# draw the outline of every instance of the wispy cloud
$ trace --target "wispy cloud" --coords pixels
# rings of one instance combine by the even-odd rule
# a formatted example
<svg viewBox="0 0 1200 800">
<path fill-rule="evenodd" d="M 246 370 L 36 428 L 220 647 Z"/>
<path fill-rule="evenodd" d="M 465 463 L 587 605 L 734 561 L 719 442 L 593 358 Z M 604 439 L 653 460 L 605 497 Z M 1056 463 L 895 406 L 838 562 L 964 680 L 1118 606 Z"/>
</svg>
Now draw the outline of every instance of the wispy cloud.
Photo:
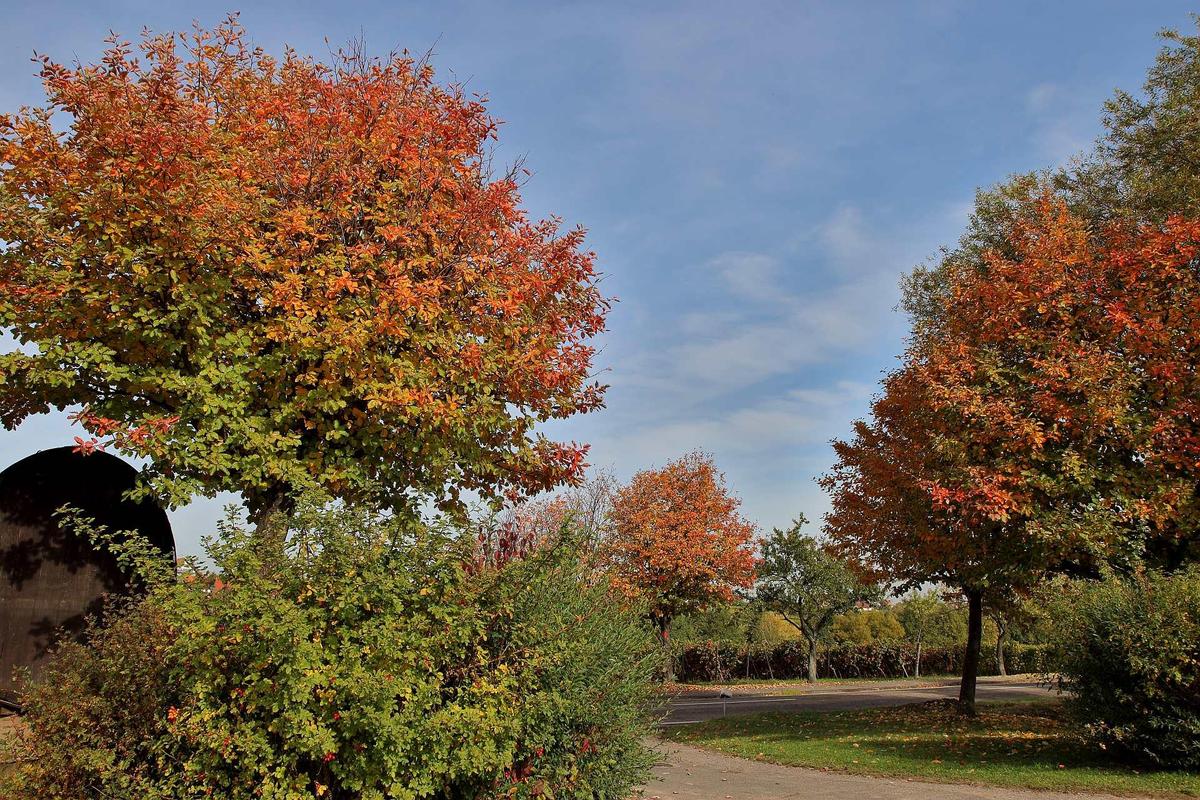
<svg viewBox="0 0 1200 800">
<path fill-rule="evenodd" d="M 831 264 L 844 275 L 869 273 L 879 268 L 879 255 L 882 250 L 869 230 L 862 212 L 854 205 L 846 205 L 837 209 L 819 228 L 819 237 Z"/>
<path fill-rule="evenodd" d="M 1046 164 L 1030 164 L 1030 169 L 1063 164 L 1089 148 L 1095 136 L 1097 111 L 1091 98 L 1083 98 L 1073 94 L 1058 83 L 1044 82 L 1034 86 L 1026 92 L 1025 103 L 1027 112 L 1032 122 L 1031 138 L 1041 156 L 1046 160 Z"/>
</svg>

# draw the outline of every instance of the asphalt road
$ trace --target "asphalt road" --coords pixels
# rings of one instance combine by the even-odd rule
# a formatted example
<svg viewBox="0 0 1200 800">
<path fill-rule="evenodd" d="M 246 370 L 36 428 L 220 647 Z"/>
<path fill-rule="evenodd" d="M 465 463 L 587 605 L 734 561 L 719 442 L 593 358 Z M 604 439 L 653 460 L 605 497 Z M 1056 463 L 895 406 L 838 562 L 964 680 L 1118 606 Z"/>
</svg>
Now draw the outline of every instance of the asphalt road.
<svg viewBox="0 0 1200 800">
<path fill-rule="evenodd" d="M 695 723 L 724 716 L 741 715 L 772 711 L 828 711 L 903 705 L 937 699 L 958 698 L 958 680 L 944 680 L 908 685 L 891 682 L 874 686 L 868 683 L 838 686 L 834 685 L 800 689 L 798 694 L 788 695 L 738 692 L 733 698 L 721 699 L 715 693 L 702 695 L 682 695 L 669 702 L 666 715 L 661 724 L 665 726 Z M 977 701 L 1010 701 L 1053 697 L 1057 693 L 1032 680 L 1013 681 L 981 678 L 977 688 Z"/>
</svg>

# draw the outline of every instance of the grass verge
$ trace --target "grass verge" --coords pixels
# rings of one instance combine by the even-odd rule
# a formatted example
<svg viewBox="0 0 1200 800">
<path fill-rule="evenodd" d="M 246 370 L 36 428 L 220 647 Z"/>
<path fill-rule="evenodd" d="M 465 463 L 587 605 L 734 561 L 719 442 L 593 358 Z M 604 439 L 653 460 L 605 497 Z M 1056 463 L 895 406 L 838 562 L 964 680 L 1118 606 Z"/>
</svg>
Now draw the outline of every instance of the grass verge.
<svg viewBox="0 0 1200 800">
<path fill-rule="evenodd" d="M 725 718 L 671 729 L 664 735 L 675 741 L 707 747 L 732 755 L 795 766 L 832 769 L 853 773 L 1021 788 L 1164 796 L 1200 796 L 1200 773 L 1139 769 L 1118 763 L 1110 755 L 1085 743 L 1072 729 L 1059 702 L 981 703 L 977 718 L 963 718 L 945 700 L 908 706 L 826 713 L 773 713 Z"/>
</svg>

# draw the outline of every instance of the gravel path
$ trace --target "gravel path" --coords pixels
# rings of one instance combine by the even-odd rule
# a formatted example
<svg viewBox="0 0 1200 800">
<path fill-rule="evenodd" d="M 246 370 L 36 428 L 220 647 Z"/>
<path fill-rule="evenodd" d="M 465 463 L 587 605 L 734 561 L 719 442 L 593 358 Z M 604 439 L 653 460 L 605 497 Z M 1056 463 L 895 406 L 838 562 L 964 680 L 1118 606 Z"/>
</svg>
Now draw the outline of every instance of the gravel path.
<svg viewBox="0 0 1200 800">
<path fill-rule="evenodd" d="M 877 797 L 892 800 L 1080 800 L 1081 795 L 1027 791 L 965 785 L 929 783 L 909 780 L 860 776 L 778 765 L 738 758 L 681 744 L 662 742 L 657 747 L 667 762 L 655 770 L 655 778 L 641 790 L 646 800 L 791 800 L 798 797 L 807 800 L 870 800 Z M 1116 800 L 1104 795 L 1086 795 L 1087 800 Z"/>
<path fill-rule="evenodd" d="M 665 760 L 655 771 L 655 778 L 641 789 L 644 798 L 662 800 L 841 800 L 1025 800 L 1079 800 L 1080 795 L 861 776 L 752 761 L 673 742 L 658 742 L 656 747 Z M 957 695 L 958 680 L 906 681 L 737 688 L 733 698 L 721 699 L 717 690 L 690 690 L 671 701 L 664 725 L 690 724 L 727 715 L 756 713 L 764 711 L 825 711 L 900 705 Z M 1054 696 L 1052 692 L 1027 675 L 1013 678 L 981 678 L 977 691 L 978 700 L 1017 700 Z M 1086 795 L 1091 800 L 1116 800 L 1103 795 Z"/>
</svg>

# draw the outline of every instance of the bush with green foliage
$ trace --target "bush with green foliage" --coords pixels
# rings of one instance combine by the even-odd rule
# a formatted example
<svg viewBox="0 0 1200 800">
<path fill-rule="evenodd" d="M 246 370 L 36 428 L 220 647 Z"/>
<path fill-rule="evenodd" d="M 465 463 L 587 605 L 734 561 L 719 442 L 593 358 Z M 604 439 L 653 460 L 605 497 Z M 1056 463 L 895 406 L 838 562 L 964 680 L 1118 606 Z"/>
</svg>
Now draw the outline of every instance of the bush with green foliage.
<svg viewBox="0 0 1200 800">
<path fill-rule="evenodd" d="M 625 797 L 653 762 L 645 746 L 658 650 L 637 609 L 620 605 L 581 567 L 569 540 L 480 558 L 471 537 L 385 519 L 346 507 L 309 506 L 296 515 L 284 554 L 266 552 L 235 522 L 227 522 L 208 549 L 216 571 L 191 567 L 177 581 L 165 582 L 92 633 L 90 646 L 66 644 L 52 662 L 45 679 L 26 693 L 27 729 L 19 744 L 24 761 L 0 791 L 4 797 L 77 798 L 344 798 Z"/>
<path fill-rule="evenodd" d="M 800 638 L 800 632 L 775 611 L 762 608 L 760 604 L 735 599 L 734 603 L 722 603 L 704 610 L 681 615 L 672 623 L 671 640 L 675 652 L 685 645 L 711 641 L 732 643 L 740 646 L 748 643 L 753 647 L 767 647 Z"/>
<path fill-rule="evenodd" d="M 858 609 L 834 617 L 828 636 L 838 645 L 867 645 L 886 642 L 895 642 L 904 639 L 906 631 L 897 618 L 895 611 L 889 608 L 880 609 Z"/>
<path fill-rule="evenodd" d="M 1065 630 L 1054 655 L 1062 686 L 1071 693 L 1071 706 L 1092 737 L 1110 750 L 1154 765 L 1193 769 L 1200 768 L 1200 569 L 1196 568 L 1169 576 L 1151 572 L 1126 579 L 1114 577 L 1085 586 L 1061 606 Z"/>
</svg>

